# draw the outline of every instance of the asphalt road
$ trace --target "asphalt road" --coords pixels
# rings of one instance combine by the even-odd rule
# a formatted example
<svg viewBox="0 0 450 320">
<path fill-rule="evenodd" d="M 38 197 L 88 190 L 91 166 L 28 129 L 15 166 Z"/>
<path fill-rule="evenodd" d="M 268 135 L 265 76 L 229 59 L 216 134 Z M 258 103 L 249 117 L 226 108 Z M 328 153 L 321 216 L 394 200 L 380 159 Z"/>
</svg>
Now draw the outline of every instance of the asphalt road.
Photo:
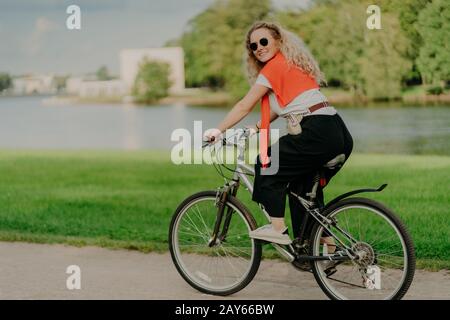
<svg viewBox="0 0 450 320">
<path fill-rule="evenodd" d="M 0 299 L 162 299 L 179 300 L 184 299 L 294 299 L 298 300 L 319 299 L 327 299 L 316 283 L 312 274 L 298 271 L 286 262 L 267 260 L 263 261 L 255 278 L 244 290 L 225 298 L 205 295 L 192 288 L 179 276 L 168 253 L 162 254 L 152 253 L 146 254 L 134 251 L 105 249 L 94 247 L 85 247 L 81 248 L 59 245 L 50 245 L 7 242 L 0 242 Z M 413 283 L 405 299 L 450 299 L 450 273 L 447 269 L 439 272 L 430 272 L 418 270 Z M 67 281 L 71 274 L 65 273 L 71 264 L 80 267 L 80 280 L 81 288 L 68 290 Z"/>
</svg>

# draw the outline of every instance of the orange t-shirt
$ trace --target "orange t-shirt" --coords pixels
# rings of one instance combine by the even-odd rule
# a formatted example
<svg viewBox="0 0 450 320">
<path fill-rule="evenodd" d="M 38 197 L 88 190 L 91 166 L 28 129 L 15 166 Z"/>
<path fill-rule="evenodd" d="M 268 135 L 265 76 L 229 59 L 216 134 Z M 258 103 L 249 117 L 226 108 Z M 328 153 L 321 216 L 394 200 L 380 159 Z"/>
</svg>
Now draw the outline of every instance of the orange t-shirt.
<svg viewBox="0 0 450 320">
<path fill-rule="evenodd" d="M 298 67 L 294 65 L 289 65 L 287 61 L 281 52 L 278 52 L 272 59 L 267 62 L 260 72 L 268 80 L 277 99 L 279 106 L 282 108 L 286 107 L 292 100 L 305 91 L 312 89 L 318 89 L 319 86 L 314 78 L 306 73 Z M 269 162 L 267 151 L 269 139 L 270 119 L 270 110 L 269 95 L 267 94 L 262 98 L 261 105 L 261 129 L 259 139 L 260 137 L 260 157 L 263 168 L 266 168 Z"/>
</svg>

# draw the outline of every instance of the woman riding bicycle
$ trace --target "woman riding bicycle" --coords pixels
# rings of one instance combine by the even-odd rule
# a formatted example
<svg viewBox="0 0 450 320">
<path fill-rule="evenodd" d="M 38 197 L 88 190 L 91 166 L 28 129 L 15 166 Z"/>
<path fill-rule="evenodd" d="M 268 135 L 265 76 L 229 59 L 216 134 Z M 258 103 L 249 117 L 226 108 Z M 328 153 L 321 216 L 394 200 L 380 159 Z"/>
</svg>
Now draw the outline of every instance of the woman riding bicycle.
<svg viewBox="0 0 450 320">
<path fill-rule="evenodd" d="M 271 223 L 250 232 L 250 237 L 280 244 L 287 244 L 291 243 L 284 220 L 286 196 L 288 190 L 310 184 L 312 178 L 319 168 L 339 154 L 345 154 L 345 161 L 350 156 L 353 146 L 353 140 L 343 121 L 334 108 L 328 104 L 326 97 L 320 92 L 320 84 L 324 82 L 324 77 L 317 63 L 298 37 L 275 23 L 257 22 L 248 31 L 246 39 L 248 77 L 252 85 L 245 97 L 236 104 L 216 129 L 206 132 L 205 136 L 209 141 L 217 140 L 221 134 L 239 122 L 250 113 L 257 103 L 261 100 L 261 119 L 255 126 L 255 130 L 260 133 L 260 154 L 256 162 L 253 200 L 261 204 L 271 217 Z M 279 139 L 276 146 L 268 147 L 269 124 L 279 117 L 286 118 L 288 125 L 288 134 Z M 298 201 L 289 201 L 295 237 L 298 231 L 298 221 L 304 212 Z M 264 174 L 277 156 L 278 170 L 275 174 Z M 333 246 L 335 241 L 330 237 L 323 237 L 322 242 Z M 318 201 L 323 201 L 323 195 L 319 189 Z M 326 177 L 328 181 L 337 171 Z M 271 154 L 273 150 L 278 150 L 277 154 Z"/>
</svg>

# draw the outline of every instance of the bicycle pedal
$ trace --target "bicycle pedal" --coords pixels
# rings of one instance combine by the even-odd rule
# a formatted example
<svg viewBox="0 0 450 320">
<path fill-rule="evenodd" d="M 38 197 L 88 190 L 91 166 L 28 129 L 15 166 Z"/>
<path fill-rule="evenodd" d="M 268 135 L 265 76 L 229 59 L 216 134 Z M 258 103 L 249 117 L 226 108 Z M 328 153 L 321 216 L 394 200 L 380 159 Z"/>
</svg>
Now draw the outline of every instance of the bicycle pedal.
<svg viewBox="0 0 450 320">
<path fill-rule="evenodd" d="M 312 269 L 310 263 L 308 262 L 301 262 L 294 260 L 292 263 L 293 266 L 297 269 L 301 271 L 310 272 L 312 273 Z"/>
</svg>

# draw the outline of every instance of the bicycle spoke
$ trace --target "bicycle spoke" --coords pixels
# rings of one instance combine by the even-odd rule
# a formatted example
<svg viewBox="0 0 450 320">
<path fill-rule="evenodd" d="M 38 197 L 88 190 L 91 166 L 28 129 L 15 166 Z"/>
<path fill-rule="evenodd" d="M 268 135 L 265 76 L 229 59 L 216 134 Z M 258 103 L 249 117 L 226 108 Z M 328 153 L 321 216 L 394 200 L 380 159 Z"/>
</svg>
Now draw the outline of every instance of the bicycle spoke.
<svg viewBox="0 0 450 320">
<path fill-rule="evenodd" d="M 201 220 L 201 222 L 202 222 L 205 229 L 206 233 L 210 235 L 212 234 L 212 230 L 208 228 L 208 227 L 205 222 L 199 210 L 197 204 L 195 207 L 197 210 L 198 215 Z"/>
<path fill-rule="evenodd" d="M 391 265 L 394 265 L 399 266 L 403 268 L 404 268 L 404 265 L 393 262 L 385 259 L 379 258 L 377 259 L 380 261 L 385 262 Z"/>
<path fill-rule="evenodd" d="M 238 276 L 236 274 L 236 270 L 234 266 L 231 262 L 230 257 L 228 256 L 226 251 L 224 251 L 224 255 L 225 253 L 226 260 L 235 273 L 236 278 L 238 278 Z"/>
<path fill-rule="evenodd" d="M 403 259 L 402 257 L 394 255 L 392 255 L 392 253 L 399 252 L 404 252 L 402 251 L 390 251 L 392 252 L 384 253 L 377 253 L 377 256 L 385 256 L 389 257 L 388 256 L 397 258 L 401 258 Z"/>
<path fill-rule="evenodd" d="M 393 277 L 389 275 L 385 272 L 383 273 L 382 271 L 382 277 L 385 278 L 391 279 L 391 281 L 384 281 L 385 288 L 390 286 L 388 285 L 391 284 L 393 288 L 393 286 L 401 280 L 399 279 L 393 278 Z M 383 269 L 387 271 L 390 269 L 386 269 L 380 266 L 380 269 L 383 270 Z"/>
<path fill-rule="evenodd" d="M 205 247 L 205 245 L 197 244 L 180 244 L 181 246 L 190 247 Z"/>
<path fill-rule="evenodd" d="M 197 237 L 201 237 L 203 240 L 203 237 L 198 234 L 196 234 L 188 232 L 183 231 L 179 231 L 179 233 L 180 233 L 193 236 Z"/>
<path fill-rule="evenodd" d="M 251 254 L 248 253 L 242 250 L 240 250 L 235 247 L 233 247 L 227 248 L 223 246 L 221 247 L 225 250 L 227 250 L 233 254 L 237 257 L 242 259 L 246 261 L 248 261 L 240 255 L 236 254 L 235 255 L 235 250 L 239 252 L 241 252 L 250 257 L 251 257 Z"/>
<path fill-rule="evenodd" d="M 379 243 L 389 242 L 387 241 L 395 238 L 396 238 L 396 235 L 394 234 L 392 235 L 388 238 L 383 238 L 382 236 L 378 236 L 376 240 L 378 241 L 371 241 L 370 245 L 375 246 L 375 244 L 381 244 Z M 379 242 L 378 239 L 378 238 L 380 238 Z"/>
<path fill-rule="evenodd" d="M 186 217 L 189 219 L 191 226 L 195 228 L 199 234 L 200 235 L 204 234 L 201 232 L 200 231 L 197 227 L 195 223 L 194 223 L 188 213 L 186 213 Z M 203 238 L 206 240 L 208 240 L 208 237 Z"/>
</svg>

